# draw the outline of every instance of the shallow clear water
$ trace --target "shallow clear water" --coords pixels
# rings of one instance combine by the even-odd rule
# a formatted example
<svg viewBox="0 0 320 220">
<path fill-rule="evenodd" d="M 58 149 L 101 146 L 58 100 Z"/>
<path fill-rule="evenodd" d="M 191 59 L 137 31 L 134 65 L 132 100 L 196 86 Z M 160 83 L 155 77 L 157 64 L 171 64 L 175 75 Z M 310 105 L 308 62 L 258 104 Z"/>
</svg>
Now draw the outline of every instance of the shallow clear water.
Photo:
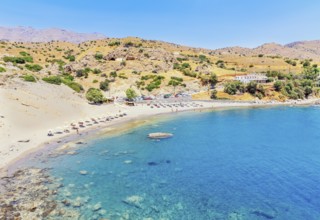
<svg viewBox="0 0 320 220">
<path fill-rule="evenodd" d="M 199 113 L 187 113 L 174 118 L 135 128 L 122 135 L 96 140 L 77 150 L 79 155 L 66 155 L 49 159 L 45 166 L 52 167 L 52 175 L 63 178 L 64 187 L 60 189 L 59 196 L 74 199 L 79 197 L 88 199 L 88 203 L 77 209 L 81 211 L 85 219 L 105 217 L 111 219 L 141 219 L 145 218 L 164 219 L 320 219 L 320 108 L 312 107 L 291 108 L 287 107 L 275 108 L 241 109 Z M 146 137 L 148 133 L 157 131 L 172 132 L 175 137 L 157 142 Z M 101 203 L 101 209 L 94 212 L 92 206 Z M 82 170 L 88 171 L 87 175 L 78 174 Z M 136 201 L 129 203 L 123 202 L 130 198 Z"/>
</svg>

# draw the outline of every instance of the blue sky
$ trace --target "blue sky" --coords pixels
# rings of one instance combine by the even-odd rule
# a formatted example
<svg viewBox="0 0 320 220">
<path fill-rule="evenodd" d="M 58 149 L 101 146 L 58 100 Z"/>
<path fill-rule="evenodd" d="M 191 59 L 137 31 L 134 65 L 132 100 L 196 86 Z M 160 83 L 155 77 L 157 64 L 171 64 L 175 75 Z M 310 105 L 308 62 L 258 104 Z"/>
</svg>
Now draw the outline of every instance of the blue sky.
<svg viewBox="0 0 320 220">
<path fill-rule="evenodd" d="M 320 39 L 320 0 L 314 0 L 111 0 L 83 0 L 79 1 L 71 0 L 48 0 L 44 1 L 36 0 L 12 0 L 1 2 L 0 26 L 29 26 L 40 28 L 58 27 L 80 32 L 99 32 L 111 37 L 118 37 L 135 36 L 147 39 L 161 40 L 185 45 L 215 49 L 228 46 L 237 46 L 254 47 L 267 42 L 289 43 L 293 41 Z"/>
</svg>

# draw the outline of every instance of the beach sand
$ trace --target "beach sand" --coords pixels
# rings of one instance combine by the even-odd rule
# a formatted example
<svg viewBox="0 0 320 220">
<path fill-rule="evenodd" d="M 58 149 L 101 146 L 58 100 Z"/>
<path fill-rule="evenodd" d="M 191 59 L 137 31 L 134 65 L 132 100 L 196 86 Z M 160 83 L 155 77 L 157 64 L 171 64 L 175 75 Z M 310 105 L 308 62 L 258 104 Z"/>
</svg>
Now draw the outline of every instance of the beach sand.
<svg viewBox="0 0 320 220">
<path fill-rule="evenodd" d="M 75 130 L 68 134 L 57 134 L 51 137 L 47 135 L 49 130 L 53 130 L 74 123 L 87 119 L 119 114 L 121 112 L 126 112 L 127 116 L 116 119 L 110 122 L 106 122 L 95 125 L 88 128 L 81 128 L 78 133 L 83 134 L 91 130 L 103 129 L 106 131 L 116 125 L 143 118 L 147 119 L 155 115 L 172 113 L 195 110 L 235 107 L 247 107 L 290 104 L 294 102 L 286 103 L 270 103 L 228 102 L 218 101 L 212 102 L 196 101 L 197 107 L 159 108 L 151 108 L 145 104 L 131 107 L 116 103 L 115 104 L 95 105 L 88 104 L 82 97 L 65 86 L 51 85 L 43 82 L 33 83 L 24 82 L 18 79 L 12 79 L 0 88 L 0 157 L 0 171 L 5 172 L 7 166 L 15 160 L 44 145 L 55 143 L 59 140 L 68 135 L 77 135 Z M 297 104 L 308 104 L 313 103 L 317 100 L 305 100 Z M 79 136 L 79 139 L 83 137 Z"/>
</svg>

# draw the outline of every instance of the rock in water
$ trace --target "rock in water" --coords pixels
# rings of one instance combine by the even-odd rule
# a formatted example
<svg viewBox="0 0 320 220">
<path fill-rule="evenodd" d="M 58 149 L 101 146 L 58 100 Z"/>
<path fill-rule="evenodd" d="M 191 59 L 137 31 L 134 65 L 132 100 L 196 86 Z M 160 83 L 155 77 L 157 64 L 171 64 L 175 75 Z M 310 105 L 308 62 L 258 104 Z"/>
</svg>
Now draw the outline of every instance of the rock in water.
<svg viewBox="0 0 320 220">
<path fill-rule="evenodd" d="M 88 173 L 89 172 L 85 170 L 81 170 L 79 173 L 82 175 L 87 175 Z"/>
<path fill-rule="evenodd" d="M 102 207 L 100 203 L 98 203 L 92 207 L 93 212 L 94 211 L 97 211 L 101 209 Z"/>
<path fill-rule="evenodd" d="M 142 207 L 141 202 L 144 200 L 143 197 L 136 195 L 132 195 L 134 196 L 130 196 L 123 200 L 123 202 L 127 204 L 141 209 Z"/>
<path fill-rule="evenodd" d="M 173 134 L 169 133 L 158 132 L 154 133 L 150 133 L 148 136 L 149 138 L 154 139 L 160 139 L 169 138 L 173 136 Z"/>
</svg>

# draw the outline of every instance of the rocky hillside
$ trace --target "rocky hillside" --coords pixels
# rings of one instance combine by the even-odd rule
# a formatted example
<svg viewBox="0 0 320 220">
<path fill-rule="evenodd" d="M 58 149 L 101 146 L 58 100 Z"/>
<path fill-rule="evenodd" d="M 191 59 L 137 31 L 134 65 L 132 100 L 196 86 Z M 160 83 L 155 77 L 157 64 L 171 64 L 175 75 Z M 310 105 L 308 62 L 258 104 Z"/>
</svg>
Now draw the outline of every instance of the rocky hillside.
<svg viewBox="0 0 320 220">
<path fill-rule="evenodd" d="M 81 95 L 90 88 L 97 88 L 103 90 L 106 96 L 123 96 L 125 90 L 131 87 L 136 90 L 138 94 L 149 95 L 160 95 L 177 92 L 187 92 L 191 94 L 204 92 L 208 90 L 208 78 L 214 72 L 218 77 L 217 89 L 221 91 L 225 82 L 233 80 L 235 75 L 242 75 L 255 72 L 279 71 L 285 74 L 290 73 L 302 73 L 305 59 L 290 59 L 282 56 L 268 55 L 269 54 L 281 52 L 283 47 L 292 50 L 300 50 L 301 44 L 286 46 L 265 45 L 255 49 L 255 53 L 248 49 L 238 47 L 226 52 L 195 48 L 163 42 L 130 37 L 131 38 L 115 39 L 107 38 L 99 40 L 86 41 L 78 44 L 69 42 L 16 42 L 0 41 L 0 76 L 9 78 L 13 76 L 21 77 L 27 81 L 44 81 L 56 84 L 66 84 Z M 311 64 L 319 64 L 313 60 Z"/>
<path fill-rule="evenodd" d="M 279 56 L 288 58 L 293 59 L 297 58 L 298 59 L 311 59 L 319 61 L 320 59 L 320 43 L 319 39 L 314 41 L 302 41 L 290 43 L 291 44 L 282 45 L 275 43 L 268 43 L 252 49 L 248 48 L 236 47 L 231 47 L 214 50 L 211 54 L 227 54 L 232 55 L 253 56 L 257 56 L 261 54 L 269 56 Z"/>
<path fill-rule="evenodd" d="M 31 27 L 0 27 L 0 40 L 5 40 L 14 42 L 48 42 L 53 40 L 56 41 L 63 41 L 75 43 L 80 43 L 85 41 L 101 39 L 107 37 L 103 35 L 96 33 L 89 34 L 85 33 L 78 33 L 62 29 L 55 28 L 43 29 L 35 29 Z"/>
</svg>

